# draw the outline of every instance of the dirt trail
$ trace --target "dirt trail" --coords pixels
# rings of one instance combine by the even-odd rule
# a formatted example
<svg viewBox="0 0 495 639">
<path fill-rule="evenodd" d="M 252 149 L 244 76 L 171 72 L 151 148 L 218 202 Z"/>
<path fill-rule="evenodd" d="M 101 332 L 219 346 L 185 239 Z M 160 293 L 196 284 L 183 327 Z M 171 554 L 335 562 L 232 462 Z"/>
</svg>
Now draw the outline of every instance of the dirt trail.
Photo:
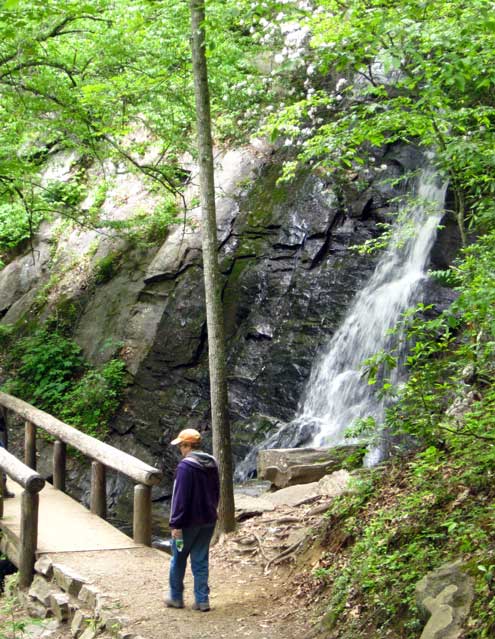
<svg viewBox="0 0 495 639">
<path fill-rule="evenodd" d="M 227 536 L 212 548 L 210 562 L 211 612 L 203 613 L 193 610 L 192 577 L 188 566 L 185 583 L 185 608 L 178 610 L 166 608 L 163 601 L 168 589 L 169 556 L 158 550 L 145 548 L 98 553 L 86 552 L 70 553 L 70 567 L 88 579 L 109 597 L 108 608 L 116 618 L 125 618 L 125 628 L 132 634 L 148 639 L 163 639 L 179 637 L 183 639 L 230 639 L 246 637 L 253 639 L 302 639 L 310 635 L 316 614 L 307 604 L 308 600 L 299 594 L 292 562 L 301 542 L 311 534 L 311 527 L 321 516 L 311 517 L 311 510 L 315 510 L 315 503 L 297 508 L 284 508 L 258 516 L 241 523 L 235 533 Z M 50 555 L 54 562 L 69 564 L 66 553 Z M 280 565 L 275 566 L 269 561 L 292 549 L 294 553 L 279 559 Z"/>
</svg>

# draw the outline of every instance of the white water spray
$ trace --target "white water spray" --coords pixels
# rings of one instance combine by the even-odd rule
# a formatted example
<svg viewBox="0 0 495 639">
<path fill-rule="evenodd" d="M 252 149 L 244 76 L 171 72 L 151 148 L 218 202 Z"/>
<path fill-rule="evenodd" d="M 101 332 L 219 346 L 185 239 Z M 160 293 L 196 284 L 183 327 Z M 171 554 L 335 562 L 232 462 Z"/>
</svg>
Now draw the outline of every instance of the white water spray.
<svg viewBox="0 0 495 639">
<path fill-rule="evenodd" d="M 359 418 L 373 417 L 378 425 L 383 421 L 384 406 L 382 401 L 363 377 L 361 369 L 363 361 L 379 351 L 392 346 L 390 332 L 404 311 L 418 302 L 430 252 L 436 237 L 437 228 L 443 212 L 446 185 L 439 186 L 431 171 L 425 171 L 418 183 L 417 194 L 417 203 L 408 214 L 407 226 L 413 227 L 404 239 L 404 227 L 399 225 L 391 245 L 381 258 L 369 282 L 355 299 L 343 323 L 333 337 L 326 351 L 312 371 L 300 410 L 292 425 L 297 428 L 312 422 L 317 430 L 311 445 L 336 445 L 343 442 L 345 430 Z"/>
<path fill-rule="evenodd" d="M 250 476 L 255 466 L 259 449 L 300 446 L 334 446 L 344 443 L 346 430 L 359 418 L 373 417 L 378 426 L 383 422 L 385 404 L 362 376 L 362 366 L 364 361 L 381 350 L 394 348 L 394 340 L 404 339 L 398 334 L 390 334 L 403 313 L 419 302 L 430 252 L 436 237 L 438 224 L 443 214 L 446 184 L 440 186 L 432 171 L 425 170 L 419 178 L 415 196 L 416 205 L 407 211 L 407 220 L 398 222 L 391 245 L 380 259 L 370 280 L 357 295 L 342 324 L 313 368 L 297 416 L 261 444 L 253 448 L 245 459 L 237 466 L 236 475 L 240 481 Z M 374 465 L 382 454 L 378 448 L 367 453 L 366 465 Z"/>
</svg>

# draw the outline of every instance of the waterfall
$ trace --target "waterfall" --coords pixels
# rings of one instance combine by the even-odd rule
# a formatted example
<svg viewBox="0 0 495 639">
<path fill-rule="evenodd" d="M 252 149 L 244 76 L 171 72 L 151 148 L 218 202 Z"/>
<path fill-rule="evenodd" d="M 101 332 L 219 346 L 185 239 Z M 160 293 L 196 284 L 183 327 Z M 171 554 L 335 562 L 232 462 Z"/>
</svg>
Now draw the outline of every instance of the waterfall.
<svg viewBox="0 0 495 639">
<path fill-rule="evenodd" d="M 254 466 L 258 448 L 291 447 L 300 445 L 327 446 L 343 443 L 346 429 L 358 418 L 373 417 L 377 425 L 383 421 L 384 403 L 376 394 L 375 388 L 362 378 L 362 362 L 381 350 L 394 347 L 394 340 L 401 340 L 401 335 L 391 335 L 389 330 L 395 327 L 403 312 L 419 301 L 430 252 L 436 237 L 437 228 L 443 213 L 446 185 L 440 184 L 431 170 L 424 170 L 418 179 L 413 207 L 399 217 L 391 243 L 380 259 L 369 281 L 356 296 L 343 322 L 314 366 L 296 417 L 249 455 L 238 469 L 238 475 L 246 474 Z"/>
<path fill-rule="evenodd" d="M 392 242 L 379 261 L 369 281 L 357 295 L 345 319 L 311 373 L 302 404 L 293 425 L 314 424 L 316 430 L 311 445 L 336 445 L 343 441 L 346 429 L 357 419 L 372 416 L 377 424 L 383 421 L 384 402 L 376 396 L 375 388 L 363 378 L 361 369 L 363 361 L 382 349 L 390 348 L 402 336 L 390 334 L 403 312 L 418 303 L 431 249 L 436 237 L 437 227 L 443 213 L 446 185 L 439 184 L 431 170 L 425 170 L 418 180 L 415 203 L 407 216 L 407 222 L 398 223 Z"/>
</svg>

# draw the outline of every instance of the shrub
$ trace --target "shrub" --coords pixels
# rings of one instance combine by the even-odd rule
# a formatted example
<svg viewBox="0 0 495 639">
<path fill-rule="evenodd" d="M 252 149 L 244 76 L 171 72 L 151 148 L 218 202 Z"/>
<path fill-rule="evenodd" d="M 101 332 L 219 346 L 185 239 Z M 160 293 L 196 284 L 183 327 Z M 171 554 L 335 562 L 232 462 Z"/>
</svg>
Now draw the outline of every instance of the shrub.
<svg viewBox="0 0 495 639">
<path fill-rule="evenodd" d="M 90 367 L 84 359 L 80 348 L 73 339 L 46 327 L 36 329 L 31 335 L 19 339 L 8 349 L 8 353 L 5 357 L 7 365 L 11 370 L 11 376 L 4 386 L 3 390 L 29 402 L 93 436 L 104 437 L 109 419 L 117 408 L 125 385 L 126 376 L 124 361 L 113 359 L 98 369 Z M 0 348 L 2 332 L 9 338 L 13 334 L 10 327 L 0 333 Z"/>
<path fill-rule="evenodd" d="M 124 388 L 126 375 L 124 361 L 113 359 L 100 368 L 87 371 L 85 375 L 77 381 L 67 395 L 60 411 L 60 417 L 68 423 L 93 436 L 102 437 L 106 434 L 108 421 L 119 405 L 121 394 Z"/>
<path fill-rule="evenodd" d="M 14 378 L 7 383 L 6 391 L 35 404 L 39 408 L 52 411 L 62 404 L 65 396 L 71 386 L 74 377 L 82 372 L 84 365 L 80 347 L 71 339 L 63 336 L 56 332 L 49 332 L 45 327 L 37 330 L 31 335 L 20 339 L 12 348 L 9 354 L 11 365 L 17 360 L 19 364 Z"/>
<path fill-rule="evenodd" d="M 72 207 L 79 205 L 86 195 L 86 190 L 78 181 L 61 181 L 55 180 L 48 183 L 43 192 L 43 199 L 50 204 L 59 205 L 66 205 Z"/>
</svg>

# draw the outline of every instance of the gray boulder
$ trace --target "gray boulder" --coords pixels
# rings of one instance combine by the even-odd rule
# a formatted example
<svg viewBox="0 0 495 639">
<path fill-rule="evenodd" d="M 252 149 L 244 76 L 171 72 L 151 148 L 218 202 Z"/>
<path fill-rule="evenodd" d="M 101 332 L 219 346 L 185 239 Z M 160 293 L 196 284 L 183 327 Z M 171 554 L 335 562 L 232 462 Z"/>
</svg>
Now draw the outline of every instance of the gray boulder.
<svg viewBox="0 0 495 639">
<path fill-rule="evenodd" d="M 458 639 L 462 634 L 463 630 L 462 625 L 468 616 L 474 596 L 473 580 L 465 571 L 461 561 L 456 561 L 442 566 L 436 570 L 427 574 L 416 586 L 416 602 L 421 615 L 427 622 L 420 639 Z"/>
<path fill-rule="evenodd" d="M 360 448 L 352 445 L 327 448 L 270 449 L 258 451 L 258 478 L 269 481 L 277 488 L 284 488 L 288 486 L 317 482 L 326 475 L 341 469 L 347 458 Z"/>
</svg>

